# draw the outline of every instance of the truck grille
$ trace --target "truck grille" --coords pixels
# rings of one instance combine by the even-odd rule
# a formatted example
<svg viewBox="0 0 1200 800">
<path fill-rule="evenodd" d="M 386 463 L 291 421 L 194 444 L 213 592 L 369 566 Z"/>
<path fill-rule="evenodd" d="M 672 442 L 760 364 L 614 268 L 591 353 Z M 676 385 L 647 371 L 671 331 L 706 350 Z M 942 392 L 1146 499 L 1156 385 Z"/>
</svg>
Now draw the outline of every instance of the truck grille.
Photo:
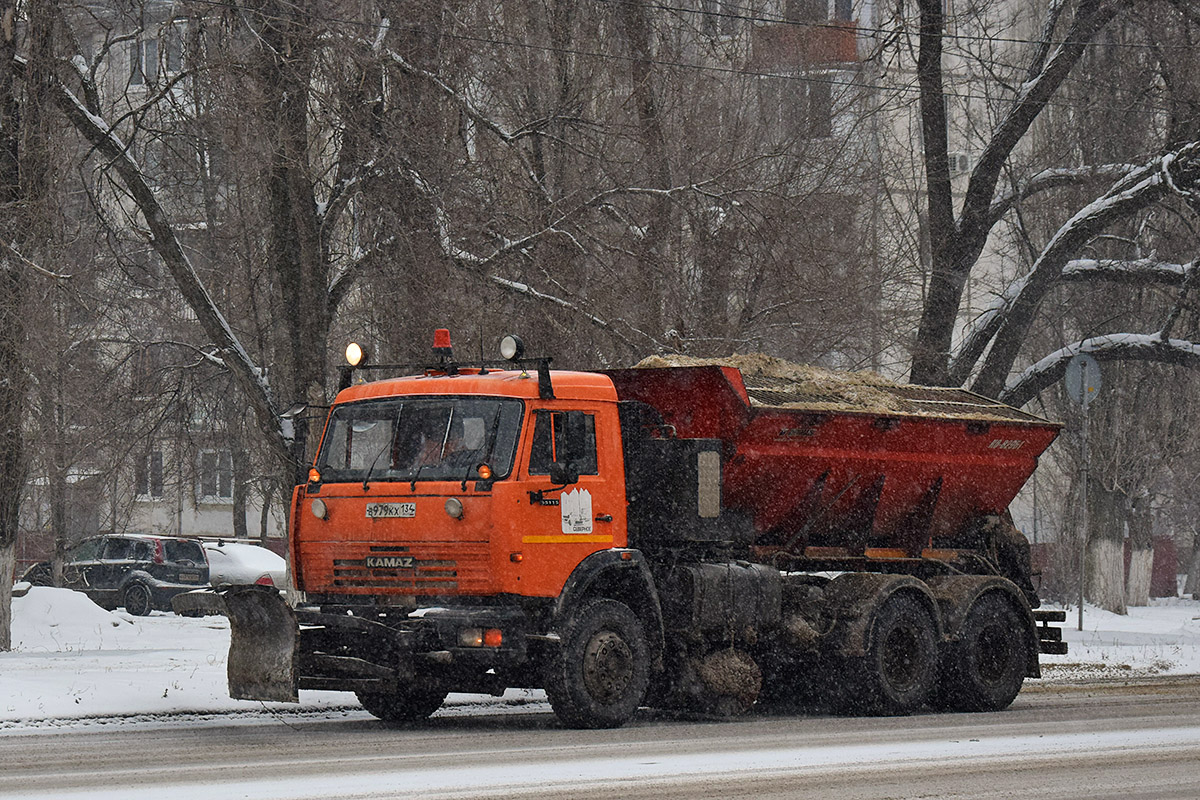
<svg viewBox="0 0 1200 800">
<path fill-rule="evenodd" d="M 485 589 L 488 563 L 488 547 L 486 543 L 430 543 L 405 545 L 361 545 L 355 548 L 356 552 L 344 552 L 332 559 L 332 586 L 344 588 L 390 589 L 413 594 L 463 593 Z"/>
</svg>

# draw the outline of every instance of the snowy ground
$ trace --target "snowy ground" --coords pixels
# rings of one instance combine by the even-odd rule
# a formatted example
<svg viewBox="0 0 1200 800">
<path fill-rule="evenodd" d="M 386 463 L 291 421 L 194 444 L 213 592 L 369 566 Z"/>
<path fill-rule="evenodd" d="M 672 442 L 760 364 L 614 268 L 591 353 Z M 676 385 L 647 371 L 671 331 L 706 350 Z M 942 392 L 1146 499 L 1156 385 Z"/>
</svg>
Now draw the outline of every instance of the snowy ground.
<svg viewBox="0 0 1200 800">
<path fill-rule="evenodd" d="M 125 721 L 146 721 L 172 714 L 188 714 L 200 721 L 214 715 L 224 721 L 241 716 L 251 720 L 279 716 L 365 716 L 349 693 L 303 692 L 300 706 L 231 700 L 225 690 L 225 662 L 230 630 L 224 617 L 186 618 L 160 613 L 142 618 L 102 610 L 81 594 L 66 590 L 35 587 L 24 597 L 13 599 L 13 652 L 0 653 L 0 732 L 67 726 L 110 725 Z M 1171 598 L 1120 616 L 1085 607 L 1083 632 L 1076 631 L 1077 611 L 1070 609 L 1063 633 L 1071 648 L 1067 656 L 1042 656 L 1046 681 L 1071 681 L 1176 674 L 1200 674 L 1200 602 Z M 483 711 L 548 711 L 541 692 L 510 691 L 504 698 L 453 694 L 439 714 L 476 713 Z"/>
</svg>

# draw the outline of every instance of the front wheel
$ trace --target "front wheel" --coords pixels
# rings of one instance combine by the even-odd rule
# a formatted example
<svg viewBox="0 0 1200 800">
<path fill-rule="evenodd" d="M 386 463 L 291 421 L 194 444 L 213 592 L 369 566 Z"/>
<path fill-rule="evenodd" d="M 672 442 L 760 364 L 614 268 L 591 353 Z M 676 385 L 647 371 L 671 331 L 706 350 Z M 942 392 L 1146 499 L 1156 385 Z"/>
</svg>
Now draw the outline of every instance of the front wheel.
<svg viewBox="0 0 1200 800">
<path fill-rule="evenodd" d="M 561 630 L 559 650 L 550 660 L 545 681 L 545 691 L 555 713 L 564 724 L 576 728 L 612 728 L 621 726 L 633 716 L 645 696 L 649 683 L 649 648 L 642 624 L 628 606 L 615 600 L 601 599 L 590 602 L 571 613 Z"/>
<path fill-rule="evenodd" d="M 438 686 L 431 684 L 409 684 L 400 686 L 393 690 L 376 692 L 357 691 L 356 695 L 363 708 L 375 717 L 388 722 L 413 722 L 425 719 L 434 713 L 444 702 L 447 692 Z"/>
<path fill-rule="evenodd" d="M 127 613 L 136 616 L 148 616 L 153 609 L 152 596 L 149 588 L 142 583 L 132 583 L 123 591 L 123 605 Z"/>
</svg>

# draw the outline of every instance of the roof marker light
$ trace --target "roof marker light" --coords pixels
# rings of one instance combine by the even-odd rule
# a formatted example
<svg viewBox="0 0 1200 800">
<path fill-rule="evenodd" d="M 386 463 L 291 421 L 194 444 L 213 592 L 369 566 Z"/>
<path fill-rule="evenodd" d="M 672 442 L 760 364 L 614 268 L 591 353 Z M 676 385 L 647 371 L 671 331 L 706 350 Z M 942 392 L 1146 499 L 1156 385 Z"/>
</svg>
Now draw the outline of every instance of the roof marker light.
<svg viewBox="0 0 1200 800">
<path fill-rule="evenodd" d="M 449 329 L 435 329 L 433 348 L 435 354 L 441 356 L 452 357 L 452 347 Z"/>
</svg>

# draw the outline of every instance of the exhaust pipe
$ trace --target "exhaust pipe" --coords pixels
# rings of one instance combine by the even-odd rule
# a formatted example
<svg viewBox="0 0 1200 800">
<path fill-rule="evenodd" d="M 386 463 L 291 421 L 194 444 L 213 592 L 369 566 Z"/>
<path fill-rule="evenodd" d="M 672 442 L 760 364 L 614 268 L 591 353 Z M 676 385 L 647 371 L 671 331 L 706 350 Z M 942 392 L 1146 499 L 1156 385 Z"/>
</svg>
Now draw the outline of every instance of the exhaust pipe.
<svg viewBox="0 0 1200 800">
<path fill-rule="evenodd" d="M 230 698 L 298 703 L 299 628 L 295 615 L 276 588 L 257 585 L 237 585 L 222 592 L 231 628 L 231 638 L 227 664 L 227 674 Z"/>
</svg>

